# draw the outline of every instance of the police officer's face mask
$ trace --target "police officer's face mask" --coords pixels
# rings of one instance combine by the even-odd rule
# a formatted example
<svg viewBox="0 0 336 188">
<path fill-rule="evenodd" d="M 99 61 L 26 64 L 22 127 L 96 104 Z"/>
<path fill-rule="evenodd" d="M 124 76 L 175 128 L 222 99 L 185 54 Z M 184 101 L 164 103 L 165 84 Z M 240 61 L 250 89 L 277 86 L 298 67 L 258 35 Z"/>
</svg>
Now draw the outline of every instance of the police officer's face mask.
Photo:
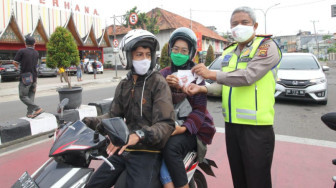
<svg viewBox="0 0 336 188">
<path fill-rule="evenodd" d="M 244 42 L 251 38 L 251 37 L 254 33 L 254 26 L 252 26 L 240 25 L 240 24 L 235 27 L 231 29 L 233 38 L 234 38 L 234 40 L 240 43 Z"/>
</svg>

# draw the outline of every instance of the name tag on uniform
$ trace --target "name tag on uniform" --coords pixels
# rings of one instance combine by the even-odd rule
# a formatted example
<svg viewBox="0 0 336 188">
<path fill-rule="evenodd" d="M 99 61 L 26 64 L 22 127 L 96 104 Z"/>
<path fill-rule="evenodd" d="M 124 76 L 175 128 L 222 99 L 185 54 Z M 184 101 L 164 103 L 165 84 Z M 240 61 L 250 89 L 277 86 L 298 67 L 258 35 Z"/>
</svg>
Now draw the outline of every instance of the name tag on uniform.
<svg viewBox="0 0 336 188">
<path fill-rule="evenodd" d="M 232 55 L 228 54 L 229 55 L 225 55 L 221 63 L 221 66 L 224 67 L 228 66 L 229 64 L 230 58 L 231 60 Z"/>
</svg>

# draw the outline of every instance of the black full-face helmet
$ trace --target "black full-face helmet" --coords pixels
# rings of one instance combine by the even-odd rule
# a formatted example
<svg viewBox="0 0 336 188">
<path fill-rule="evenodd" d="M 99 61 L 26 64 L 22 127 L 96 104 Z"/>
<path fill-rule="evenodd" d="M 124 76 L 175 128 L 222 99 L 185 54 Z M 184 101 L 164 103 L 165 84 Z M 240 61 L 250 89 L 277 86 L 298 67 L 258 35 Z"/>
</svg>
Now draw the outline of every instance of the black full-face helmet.
<svg viewBox="0 0 336 188">
<path fill-rule="evenodd" d="M 145 30 L 139 29 L 135 29 L 130 31 L 123 37 L 123 38 L 120 43 L 119 48 L 119 55 L 121 62 L 125 62 L 126 59 L 126 69 L 132 69 L 133 65 L 132 64 L 132 51 L 139 47 L 139 46 L 146 47 L 150 48 L 151 52 L 151 65 L 149 70 L 151 70 L 155 67 L 156 61 L 156 52 L 160 49 L 158 40 L 157 39 L 151 32 Z"/>
<path fill-rule="evenodd" d="M 168 50 L 169 56 L 170 56 L 174 43 L 179 39 L 185 40 L 187 42 L 190 49 L 189 55 L 189 59 L 192 60 L 196 54 L 197 46 L 197 39 L 195 34 L 191 29 L 184 27 L 183 27 L 176 29 L 171 35 L 168 44 Z"/>
</svg>

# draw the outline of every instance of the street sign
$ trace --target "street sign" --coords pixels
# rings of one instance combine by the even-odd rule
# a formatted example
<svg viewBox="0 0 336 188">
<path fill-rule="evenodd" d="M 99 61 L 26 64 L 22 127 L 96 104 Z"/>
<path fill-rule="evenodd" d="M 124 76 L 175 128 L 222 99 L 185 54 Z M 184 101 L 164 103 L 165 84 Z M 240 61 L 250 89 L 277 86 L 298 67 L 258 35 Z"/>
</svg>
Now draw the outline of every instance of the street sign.
<svg viewBox="0 0 336 188">
<path fill-rule="evenodd" d="M 114 39 L 113 42 L 114 47 L 118 47 L 118 43 L 119 44 L 117 39 Z"/>
<path fill-rule="evenodd" d="M 135 25 L 138 21 L 138 17 L 136 13 L 131 13 L 129 17 L 129 22 L 131 25 Z"/>
</svg>

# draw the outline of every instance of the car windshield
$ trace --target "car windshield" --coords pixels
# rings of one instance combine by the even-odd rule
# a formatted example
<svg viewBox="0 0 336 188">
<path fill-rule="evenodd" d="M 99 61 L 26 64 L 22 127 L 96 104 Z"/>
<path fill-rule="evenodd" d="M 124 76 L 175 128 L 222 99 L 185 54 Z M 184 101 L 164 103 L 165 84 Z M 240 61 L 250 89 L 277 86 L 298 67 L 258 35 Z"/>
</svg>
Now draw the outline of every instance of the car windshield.
<svg viewBox="0 0 336 188">
<path fill-rule="evenodd" d="M 209 69 L 212 70 L 220 70 L 221 68 L 222 56 L 221 56 L 216 59 L 214 61 L 210 66 Z"/>
<path fill-rule="evenodd" d="M 48 66 L 45 64 L 41 64 L 40 67 L 42 68 L 46 68 Z"/>
<path fill-rule="evenodd" d="M 284 55 L 282 58 L 281 63 L 279 69 L 288 70 L 314 70 L 319 69 L 319 67 L 318 62 L 312 57 L 314 56 L 305 56 L 307 55 L 302 56 L 298 55 L 294 55 L 286 56 Z"/>
<path fill-rule="evenodd" d="M 1 67 L 6 68 L 12 68 L 16 67 L 12 64 L 4 64 L 6 65 L 2 65 Z"/>
</svg>

